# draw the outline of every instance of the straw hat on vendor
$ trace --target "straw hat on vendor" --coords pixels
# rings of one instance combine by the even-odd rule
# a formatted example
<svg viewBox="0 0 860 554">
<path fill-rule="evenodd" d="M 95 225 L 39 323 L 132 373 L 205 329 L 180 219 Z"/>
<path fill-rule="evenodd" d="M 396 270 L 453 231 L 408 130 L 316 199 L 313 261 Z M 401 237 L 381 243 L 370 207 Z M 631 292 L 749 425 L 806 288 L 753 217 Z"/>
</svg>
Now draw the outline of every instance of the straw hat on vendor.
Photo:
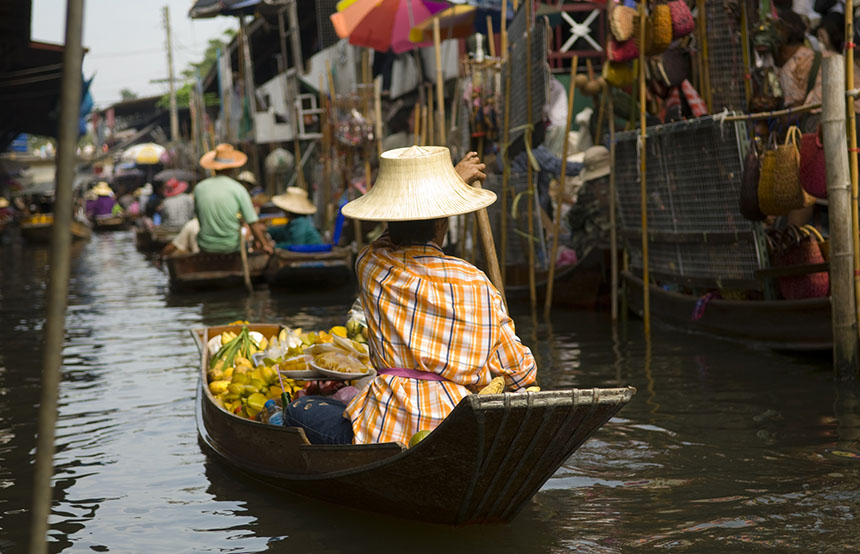
<svg viewBox="0 0 860 554">
<path fill-rule="evenodd" d="M 104 181 L 100 181 L 90 191 L 97 196 L 114 196 L 114 191 L 110 187 L 108 183 Z"/>
<path fill-rule="evenodd" d="M 208 152 L 201 157 L 199 163 L 204 169 L 209 169 L 218 171 L 242 167 L 247 163 L 247 155 L 242 152 L 237 150 L 230 144 L 223 143 L 217 145 L 214 150 Z"/>
<path fill-rule="evenodd" d="M 281 209 L 289 214 L 306 215 L 311 215 L 316 213 L 317 209 L 309 199 L 306 191 L 299 187 L 288 187 L 285 193 L 271 197 L 271 202 Z"/>
<path fill-rule="evenodd" d="M 170 178 L 166 183 L 164 187 L 164 196 L 167 198 L 175 196 L 184 193 L 188 188 L 188 183 L 184 181 L 180 181 L 175 178 Z"/>
<path fill-rule="evenodd" d="M 611 171 L 610 152 L 605 146 L 592 146 L 586 150 L 583 159 L 583 168 L 581 172 L 578 176 L 583 182 L 586 182 L 607 176 Z"/>
<path fill-rule="evenodd" d="M 466 184 L 454 168 L 448 147 L 412 146 L 386 151 L 380 157 L 380 167 L 378 176 L 373 186 L 367 193 L 345 205 L 342 211 L 345 216 L 355 219 L 370 221 L 413 221 L 438 219 L 474 212 L 495 203 L 496 195 L 491 191 L 474 188 Z"/>
<path fill-rule="evenodd" d="M 0 209 L 7 208 L 10 204 L 8 199 L 4 197 L 0 197 Z"/>
</svg>

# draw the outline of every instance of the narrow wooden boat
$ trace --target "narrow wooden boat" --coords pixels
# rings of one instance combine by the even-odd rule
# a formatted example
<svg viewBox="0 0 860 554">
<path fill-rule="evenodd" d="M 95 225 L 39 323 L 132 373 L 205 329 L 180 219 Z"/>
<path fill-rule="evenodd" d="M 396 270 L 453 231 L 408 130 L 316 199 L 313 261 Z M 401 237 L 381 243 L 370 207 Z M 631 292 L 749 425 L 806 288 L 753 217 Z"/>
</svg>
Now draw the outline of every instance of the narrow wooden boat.
<svg viewBox="0 0 860 554">
<path fill-rule="evenodd" d="M 169 226 L 162 225 L 154 227 L 150 229 L 140 226 L 136 228 L 135 235 L 135 243 L 138 250 L 145 252 L 157 251 L 159 252 L 173 240 L 181 230 L 181 227 Z"/>
<path fill-rule="evenodd" d="M 125 230 L 129 228 L 129 221 L 125 216 L 121 215 L 116 216 L 100 217 L 95 217 L 93 221 L 93 226 L 96 231 L 110 231 Z"/>
<path fill-rule="evenodd" d="M 650 313 L 654 318 L 671 326 L 694 332 L 699 332 L 718 337 L 745 342 L 778 350 L 792 350 L 803 351 L 828 350 L 832 348 L 832 336 L 830 298 L 767 301 L 710 299 L 699 310 L 701 318 L 693 319 L 700 297 L 668 291 L 651 284 L 649 288 L 650 293 Z M 628 303 L 632 311 L 641 316 L 643 309 L 643 281 L 629 272 L 623 272 L 622 276 L 626 285 Z"/>
<path fill-rule="evenodd" d="M 180 289 L 212 289 L 238 287 L 243 285 L 244 279 L 241 257 L 238 252 L 230 253 L 209 253 L 201 252 L 194 254 L 186 254 L 171 256 L 165 259 L 169 273 L 171 286 Z M 261 252 L 248 253 L 248 261 L 250 277 L 255 282 L 263 279 L 266 266 L 270 256 Z"/>
<path fill-rule="evenodd" d="M 441 424 L 421 442 L 409 450 L 399 443 L 356 445 L 310 445 L 302 429 L 274 426 L 234 416 L 217 405 L 207 386 L 208 338 L 227 330 L 239 331 L 238 325 L 195 330 L 201 357 L 196 409 L 197 428 L 203 442 L 222 460 L 255 479 L 310 497 L 346 506 L 420 521 L 453 524 L 502 522 L 514 518 L 549 478 L 591 434 L 612 417 L 631 399 L 636 390 L 632 387 L 611 389 L 576 389 L 542 392 L 467 396 Z M 268 336 L 280 330 L 278 326 L 260 324 L 249 327 Z"/>
<path fill-rule="evenodd" d="M 31 242 L 42 243 L 48 243 L 51 241 L 53 225 L 53 214 L 36 214 L 29 216 L 23 217 L 19 222 L 21 233 L 24 239 Z M 73 219 L 71 223 L 71 231 L 73 239 L 87 240 L 91 237 L 92 231 L 90 226 L 77 220 Z"/>
<path fill-rule="evenodd" d="M 609 280 L 610 254 L 608 250 L 594 249 L 577 263 L 557 268 L 555 274 L 553 290 L 553 304 L 570 308 L 593 309 L 608 306 L 610 297 Z M 530 296 L 528 265 L 508 265 L 506 273 L 505 288 L 506 297 L 510 301 L 528 301 Z M 542 302 L 547 289 L 548 270 L 537 270 L 535 276 L 537 299 Z"/>
<path fill-rule="evenodd" d="M 345 285 L 353 281 L 352 252 L 349 248 L 339 247 L 333 247 L 329 252 L 296 252 L 277 248 L 274 255 L 270 261 L 266 273 L 266 281 L 271 285 L 307 288 L 334 287 Z"/>
</svg>

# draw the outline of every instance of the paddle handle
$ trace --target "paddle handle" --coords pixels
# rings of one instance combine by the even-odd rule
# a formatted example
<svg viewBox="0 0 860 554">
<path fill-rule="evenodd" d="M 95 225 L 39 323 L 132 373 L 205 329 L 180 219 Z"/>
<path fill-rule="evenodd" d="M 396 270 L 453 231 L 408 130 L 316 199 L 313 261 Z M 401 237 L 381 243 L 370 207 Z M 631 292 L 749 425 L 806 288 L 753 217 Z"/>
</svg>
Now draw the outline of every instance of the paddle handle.
<svg viewBox="0 0 860 554">
<path fill-rule="evenodd" d="M 476 212 L 476 216 L 489 278 L 493 284 L 498 290 L 507 309 L 507 305 L 504 287 L 493 236 L 488 215 L 486 209 L 482 208 Z M 483 189 L 481 181 L 477 180 L 471 185 L 477 189 Z"/>
<path fill-rule="evenodd" d="M 251 282 L 247 255 L 246 238 L 240 227 L 240 256 L 242 264 L 244 282 L 245 286 L 249 293 L 253 293 L 253 287 Z"/>
</svg>

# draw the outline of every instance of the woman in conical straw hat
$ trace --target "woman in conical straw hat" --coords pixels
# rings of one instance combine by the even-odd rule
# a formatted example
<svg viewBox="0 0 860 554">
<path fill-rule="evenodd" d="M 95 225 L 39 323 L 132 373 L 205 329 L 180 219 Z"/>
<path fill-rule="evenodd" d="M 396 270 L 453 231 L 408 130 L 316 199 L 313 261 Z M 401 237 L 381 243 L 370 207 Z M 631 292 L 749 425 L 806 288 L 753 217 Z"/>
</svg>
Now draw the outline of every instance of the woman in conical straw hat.
<svg viewBox="0 0 860 554">
<path fill-rule="evenodd" d="M 383 152 L 377 181 L 368 193 L 343 207 L 345 216 L 362 220 L 387 222 L 387 232 L 360 252 L 355 266 L 359 284 L 359 298 L 366 317 L 371 362 L 379 374 L 347 404 L 327 398 L 307 396 L 287 405 L 284 424 L 303 427 L 311 443 L 370 443 L 396 441 L 406 444 L 415 433 L 435 429 L 461 399 L 487 385 L 494 377 L 501 376 L 509 389 L 519 390 L 536 382 L 536 366 L 532 354 L 516 336 L 512 319 L 508 316 L 501 296 L 483 272 L 464 260 L 444 254 L 441 247 L 449 216 L 470 213 L 488 206 L 496 200 L 494 192 L 469 187 L 453 166 L 447 147 L 410 147 Z"/>
<path fill-rule="evenodd" d="M 215 176 L 205 179 L 196 185 L 193 192 L 195 209 L 201 227 L 197 237 L 200 250 L 206 252 L 230 253 L 238 251 L 241 243 L 240 238 L 241 221 L 235 215 L 240 212 L 243 221 L 249 225 L 257 247 L 269 254 L 273 253 L 272 241 L 266 235 L 265 225 L 259 219 L 248 191 L 232 177 L 235 170 L 245 165 L 248 157 L 228 144 L 218 144 L 215 149 L 203 155 L 200 160 L 201 167 L 215 171 Z"/>
<path fill-rule="evenodd" d="M 304 189 L 297 187 L 288 187 L 285 194 L 277 195 L 271 198 L 271 202 L 284 211 L 289 221 L 286 225 L 276 226 L 269 228 L 268 232 L 276 244 L 277 248 L 286 249 L 291 246 L 323 244 L 323 239 L 311 220 L 310 215 L 315 214 L 317 210 L 316 206 L 308 199 L 308 194 Z"/>
</svg>

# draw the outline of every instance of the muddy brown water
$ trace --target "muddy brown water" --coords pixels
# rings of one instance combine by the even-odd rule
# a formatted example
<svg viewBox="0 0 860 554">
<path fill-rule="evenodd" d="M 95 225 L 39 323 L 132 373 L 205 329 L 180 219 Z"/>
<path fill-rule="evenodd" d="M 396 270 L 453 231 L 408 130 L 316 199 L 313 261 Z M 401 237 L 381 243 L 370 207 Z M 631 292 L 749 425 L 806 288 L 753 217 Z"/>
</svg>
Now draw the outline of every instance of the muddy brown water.
<svg viewBox="0 0 860 554">
<path fill-rule="evenodd" d="M 543 388 L 636 385 L 635 399 L 574 454 L 509 525 L 442 527 L 375 516 L 289 495 L 233 473 L 207 452 L 198 440 L 194 415 L 197 351 L 188 329 L 246 318 L 316 329 L 342 322 L 352 297 L 259 289 L 251 296 L 236 292 L 171 295 L 165 273 L 134 249 L 131 232 L 99 234 L 77 248 L 72 270 L 58 419 L 50 545 L 51 552 L 565 552 L 604 553 L 672 550 L 692 552 L 860 552 L 860 462 L 837 448 L 858 435 L 857 397 L 834 388 L 827 356 L 789 356 L 658 328 L 650 350 L 642 340 L 641 323 L 634 319 L 613 329 L 606 314 L 555 310 L 550 326 L 515 308 L 518 333 L 538 356 Z M 0 250 L 0 553 L 26 552 L 40 381 L 40 359 L 48 258 L 47 247 L 26 247 L 7 235 Z"/>
</svg>

